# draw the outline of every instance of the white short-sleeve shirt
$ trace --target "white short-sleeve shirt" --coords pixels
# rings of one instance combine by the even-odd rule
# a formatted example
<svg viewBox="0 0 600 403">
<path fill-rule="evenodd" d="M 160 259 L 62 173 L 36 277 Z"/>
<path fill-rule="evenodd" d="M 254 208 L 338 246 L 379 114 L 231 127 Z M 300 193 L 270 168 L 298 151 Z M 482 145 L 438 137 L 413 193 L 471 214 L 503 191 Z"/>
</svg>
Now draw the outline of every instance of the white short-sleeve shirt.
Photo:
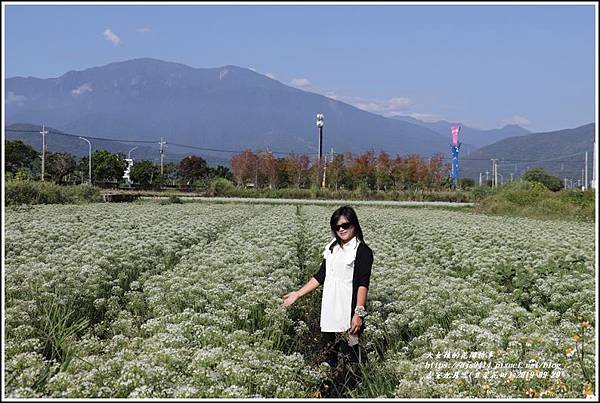
<svg viewBox="0 0 600 403">
<path fill-rule="evenodd" d="M 322 255 L 326 260 L 326 273 L 323 288 L 320 326 L 322 332 L 342 332 L 351 328 L 351 313 L 353 282 L 354 264 L 358 247 L 360 242 L 355 236 L 341 248 L 336 242 L 332 252 L 329 248 L 331 241 L 327 245 Z"/>
</svg>

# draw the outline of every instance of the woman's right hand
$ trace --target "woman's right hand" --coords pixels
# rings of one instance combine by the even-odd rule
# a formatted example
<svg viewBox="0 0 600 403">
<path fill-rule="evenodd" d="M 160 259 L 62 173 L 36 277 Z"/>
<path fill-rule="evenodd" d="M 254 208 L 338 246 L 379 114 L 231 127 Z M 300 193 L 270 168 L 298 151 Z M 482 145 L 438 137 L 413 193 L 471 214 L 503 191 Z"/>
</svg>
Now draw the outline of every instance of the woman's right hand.
<svg viewBox="0 0 600 403">
<path fill-rule="evenodd" d="M 300 296 L 298 292 L 299 291 L 294 291 L 284 295 L 283 300 L 284 298 L 282 305 L 281 303 L 281 307 L 287 307 L 293 304 Z"/>
</svg>

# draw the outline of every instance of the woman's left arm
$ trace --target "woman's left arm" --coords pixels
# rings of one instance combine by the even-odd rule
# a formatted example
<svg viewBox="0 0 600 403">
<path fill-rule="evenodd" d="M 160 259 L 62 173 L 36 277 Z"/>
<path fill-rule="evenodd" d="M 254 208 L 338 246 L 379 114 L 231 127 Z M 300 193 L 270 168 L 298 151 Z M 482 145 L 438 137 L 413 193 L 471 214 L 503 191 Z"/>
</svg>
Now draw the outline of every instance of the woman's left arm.
<svg viewBox="0 0 600 403">
<path fill-rule="evenodd" d="M 358 284 L 359 286 L 357 292 L 356 307 L 360 306 L 365 307 L 370 279 L 373 260 L 373 255 L 370 249 L 365 249 L 357 261 L 360 263 L 358 267 L 359 272 L 358 279 Z M 351 323 L 351 333 L 356 333 L 362 325 L 362 319 L 354 312 Z"/>
<path fill-rule="evenodd" d="M 365 307 L 366 302 L 367 298 L 368 288 L 364 286 L 359 286 L 357 294 L 357 301 L 356 306 L 361 306 Z"/>
<path fill-rule="evenodd" d="M 359 286 L 357 293 L 356 307 L 360 306 L 364 307 L 366 303 L 368 288 L 364 286 Z M 356 313 L 354 313 L 352 319 L 350 332 L 354 334 L 359 331 L 363 323 L 363 319 Z"/>
</svg>

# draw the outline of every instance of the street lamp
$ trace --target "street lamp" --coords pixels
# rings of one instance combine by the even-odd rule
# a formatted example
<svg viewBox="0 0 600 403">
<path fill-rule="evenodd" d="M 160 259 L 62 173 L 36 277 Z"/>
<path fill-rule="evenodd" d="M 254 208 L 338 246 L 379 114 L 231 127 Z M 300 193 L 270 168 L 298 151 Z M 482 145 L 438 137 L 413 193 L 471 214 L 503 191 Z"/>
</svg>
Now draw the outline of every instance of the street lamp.
<svg viewBox="0 0 600 403">
<path fill-rule="evenodd" d="M 78 138 L 81 139 L 87 142 L 88 142 L 89 148 L 89 184 L 91 187 L 92 182 L 91 171 L 91 143 L 88 139 L 81 137 Z"/>
<path fill-rule="evenodd" d="M 125 184 L 130 187 L 132 183 L 130 177 L 131 169 L 133 165 L 133 161 L 131 158 L 131 152 L 138 148 L 138 146 L 135 147 L 128 151 L 128 157 L 125 161 L 127 162 L 127 166 L 124 172 L 123 178 L 125 179 Z"/>
<path fill-rule="evenodd" d="M 45 126 L 44 124 L 41 132 L 40 130 L 40 134 L 42 134 L 43 143 L 42 146 L 42 162 L 41 171 L 42 169 L 41 181 L 44 181 L 45 173 L 45 153 L 46 149 L 45 140 L 45 135 L 49 133 L 47 132 L 49 131 L 45 130 Z"/>
<path fill-rule="evenodd" d="M 128 159 L 131 159 L 131 152 L 138 148 L 138 146 L 135 147 L 130 150 L 129 149 L 128 155 Z"/>
<path fill-rule="evenodd" d="M 320 172 L 322 161 L 322 140 L 323 132 L 324 120 L 324 116 L 321 112 L 316 115 L 316 124 L 319 130 L 319 148 L 318 165 L 319 169 L 318 174 L 319 172 L 318 179 L 320 176 Z M 324 183 L 322 183 L 322 188 L 324 185 Z"/>
</svg>

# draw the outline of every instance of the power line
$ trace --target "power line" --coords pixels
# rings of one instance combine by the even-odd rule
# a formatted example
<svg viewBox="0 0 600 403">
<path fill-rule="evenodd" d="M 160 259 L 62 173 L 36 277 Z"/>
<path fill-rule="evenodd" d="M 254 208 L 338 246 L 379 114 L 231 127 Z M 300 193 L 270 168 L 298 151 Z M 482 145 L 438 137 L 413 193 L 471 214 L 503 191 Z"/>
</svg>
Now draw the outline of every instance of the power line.
<svg viewBox="0 0 600 403">
<path fill-rule="evenodd" d="M 514 160 L 516 161 L 507 160 L 503 160 L 501 161 L 506 161 L 517 162 L 516 166 L 517 164 L 518 166 L 518 162 L 524 163 L 531 162 L 548 162 L 559 161 L 564 158 L 568 158 L 569 157 L 578 155 L 585 154 L 585 151 L 572 154 L 571 154 L 553 158 L 552 159 L 538 160 L 532 160 L 528 161 L 524 160 L 522 161 Z M 573 160 L 569 161 L 563 161 L 568 163 L 575 162 L 585 162 L 583 161 L 578 161 Z M 500 166 L 505 165 L 513 165 L 513 163 L 509 164 L 499 164 Z"/>
<path fill-rule="evenodd" d="M 503 159 L 497 159 L 500 161 L 506 162 L 502 164 L 498 164 L 498 166 L 521 165 L 526 163 L 545 162 L 552 162 L 556 161 L 566 165 L 575 163 L 579 164 L 584 162 L 586 160 L 571 160 L 561 161 L 560 159 L 552 160 L 516 160 L 518 161 Z M 462 163 L 464 161 L 471 162 L 485 161 L 490 162 L 491 158 L 483 160 L 461 160 Z"/>
<path fill-rule="evenodd" d="M 168 145 L 204 151 L 235 153 L 241 153 L 245 150 L 232 150 L 212 148 L 206 148 L 182 144 L 169 142 Z M 156 145 L 155 141 L 140 140 L 112 139 L 97 137 L 85 136 L 89 139 L 112 142 L 127 143 L 139 143 Z M 5 131 L 21 133 L 39 133 L 39 131 L 35 130 L 11 129 L 5 128 Z M 78 137 L 81 135 L 53 131 L 49 131 L 49 133 L 71 137 Z M 300 153 L 280 151 L 271 151 L 271 153 L 276 154 L 290 155 L 295 154 L 300 154 Z M 303 153 L 301 154 L 316 155 L 319 153 Z"/>
<path fill-rule="evenodd" d="M 246 150 L 237 150 L 214 148 L 208 148 L 189 145 L 169 142 L 169 145 L 179 147 L 203 151 L 221 152 L 230 153 L 242 153 Z M 579 152 L 572 154 L 563 156 L 555 157 L 551 159 L 541 160 L 500 159 L 503 162 L 508 162 L 512 164 L 543 162 L 548 162 L 555 161 L 573 156 L 584 154 L 586 152 Z M 156 145 L 156 141 L 140 140 L 112 139 L 97 137 L 85 136 L 89 139 L 111 142 L 128 143 L 138 143 Z M 318 153 L 301 153 L 281 151 L 277 151 L 271 150 L 271 154 L 292 155 L 304 154 L 307 155 L 318 155 Z M 13 129 L 5 128 L 5 131 L 23 133 L 39 133 L 38 130 Z M 81 135 L 54 131 L 46 131 L 52 134 L 79 138 Z M 460 162 L 469 161 L 490 161 L 490 158 L 461 158 Z M 583 160 L 572 160 L 563 162 L 567 163 L 580 163 L 585 161 Z M 442 157 L 441 159 L 445 161 L 451 161 L 451 157 Z M 496 164 L 498 166 L 509 165 L 507 164 Z"/>
<path fill-rule="evenodd" d="M 206 148 L 194 146 L 186 145 L 175 143 L 170 142 L 169 144 L 172 146 L 176 146 L 193 149 L 205 151 L 225 152 L 230 153 L 241 153 L 245 151 L 246 150 L 230 150 L 222 149 Z M 299 154 L 299 153 L 279 151 L 275 151 L 271 150 L 270 153 L 275 154 L 282 154 L 286 155 Z M 301 154 L 314 155 L 318 155 L 318 153 L 303 153 Z"/>
<path fill-rule="evenodd" d="M 111 139 L 98 137 L 94 137 L 86 135 L 78 134 L 73 134 L 55 131 L 49 130 L 48 133 L 52 134 L 79 138 L 80 136 L 84 136 L 89 139 L 105 141 L 111 142 L 130 143 L 138 143 L 155 144 L 155 141 L 136 140 L 116 139 Z M 5 127 L 5 131 L 21 133 L 39 133 L 39 131 L 35 130 L 11 129 Z"/>
</svg>

